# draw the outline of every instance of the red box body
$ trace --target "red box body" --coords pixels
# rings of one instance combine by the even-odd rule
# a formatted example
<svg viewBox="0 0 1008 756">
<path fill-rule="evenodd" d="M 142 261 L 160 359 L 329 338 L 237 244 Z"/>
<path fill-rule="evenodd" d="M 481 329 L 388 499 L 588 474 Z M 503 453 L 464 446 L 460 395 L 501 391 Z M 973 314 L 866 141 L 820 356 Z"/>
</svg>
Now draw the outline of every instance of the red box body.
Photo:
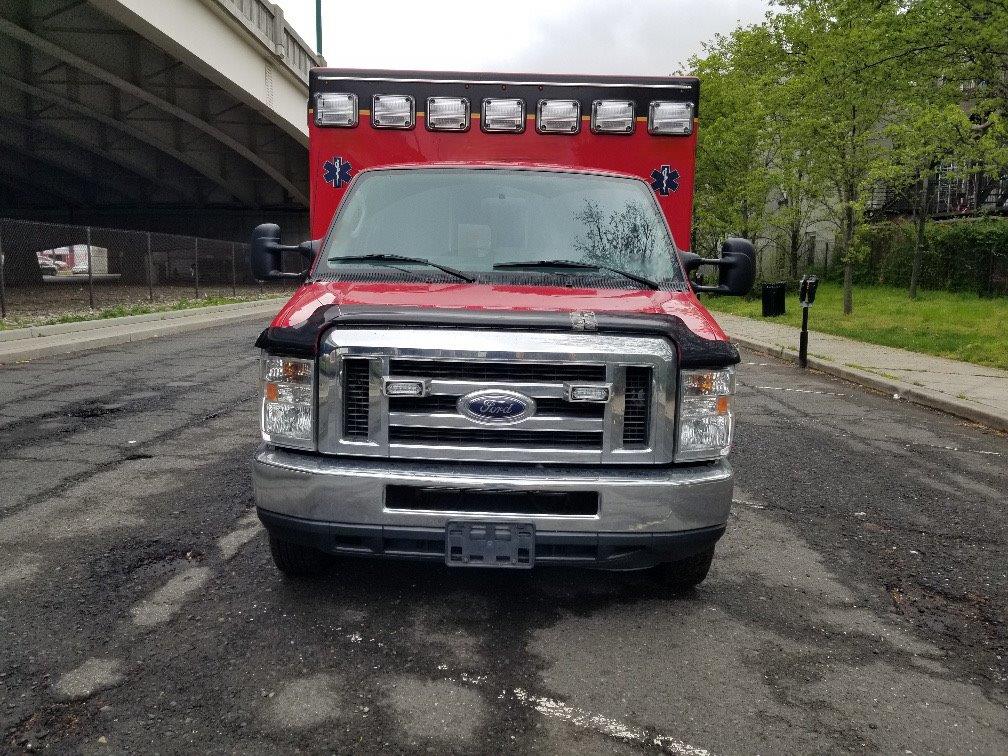
<svg viewBox="0 0 1008 756">
<path fill-rule="evenodd" d="M 679 249 L 689 249 L 694 184 L 697 118 L 691 136 L 649 135 L 646 110 L 653 99 L 679 99 L 697 104 L 699 83 L 696 78 L 650 78 L 630 80 L 605 77 L 563 77 L 523 74 L 421 73 L 317 69 L 312 72 L 308 117 L 312 238 L 323 237 L 346 190 L 345 182 L 326 182 L 325 163 L 338 159 L 349 163 L 351 177 L 364 169 L 407 164 L 474 164 L 503 163 L 519 166 L 543 165 L 607 171 L 638 176 L 651 183 L 652 173 L 666 167 L 677 174 L 673 189 L 656 195 Z M 526 127 L 523 133 L 485 133 L 480 126 L 480 110 L 483 97 L 519 98 L 526 101 Z M 536 105 L 540 99 L 578 99 L 581 103 L 582 125 L 578 134 L 542 134 L 536 132 Z M 425 111 L 428 96 L 465 97 L 470 101 L 471 120 L 468 132 L 433 132 L 426 128 Z M 591 101 L 598 99 L 626 99 L 635 102 L 636 122 L 633 134 L 594 134 L 590 127 Z M 372 95 L 409 94 L 415 98 L 416 124 L 408 130 L 374 128 L 369 121 Z M 314 96 L 320 92 L 352 92 L 358 96 L 359 124 L 352 128 L 316 126 L 314 116 Z"/>
</svg>

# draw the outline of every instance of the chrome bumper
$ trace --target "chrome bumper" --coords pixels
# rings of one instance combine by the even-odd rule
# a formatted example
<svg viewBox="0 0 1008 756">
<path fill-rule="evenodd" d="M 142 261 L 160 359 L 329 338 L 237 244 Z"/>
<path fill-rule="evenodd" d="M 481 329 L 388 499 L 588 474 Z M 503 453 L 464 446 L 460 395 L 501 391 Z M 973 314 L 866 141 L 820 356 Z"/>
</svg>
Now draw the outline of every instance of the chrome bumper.
<svg viewBox="0 0 1008 756">
<path fill-rule="evenodd" d="M 537 531 L 580 533 L 665 534 L 724 528 L 732 501 L 733 473 L 727 462 L 671 467 L 645 467 L 539 466 L 508 464 L 477 464 L 399 460 L 353 459 L 290 451 L 264 445 L 256 453 L 253 475 L 256 501 L 261 515 L 275 515 L 300 522 L 414 528 L 443 528 L 450 520 L 533 522 Z M 556 515 L 406 510 L 386 508 L 387 485 L 454 488 L 478 491 L 530 491 L 545 492 L 590 491 L 598 493 L 598 513 L 590 515 Z"/>
</svg>

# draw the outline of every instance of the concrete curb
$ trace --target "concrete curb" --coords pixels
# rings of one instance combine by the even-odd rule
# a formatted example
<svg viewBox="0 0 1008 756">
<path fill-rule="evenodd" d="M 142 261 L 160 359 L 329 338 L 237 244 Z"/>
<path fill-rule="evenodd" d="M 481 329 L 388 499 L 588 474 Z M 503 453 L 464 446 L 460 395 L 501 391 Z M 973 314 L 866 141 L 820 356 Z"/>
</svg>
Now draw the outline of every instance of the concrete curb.
<svg viewBox="0 0 1008 756">
<path fill-rule="evenodd" d="M 133 342 L 169 334 L 191 331 L 206 327 L 260 317 L 270 317 L 286 303 L 286 298 L 272 298 L 218 306 L 161 312 L 117 318 L 33 327 L 0 332 L 0 365 L 16 363 L 38 358 Z"/>
<path fill-rule="evenodd" d="M 888 378 L 875 373 L 835 363 L 809 354 L 808 363 L 810 368 L 890 395 L 898 394 L 900 398 L 919 405 L 934 409 L 1004 432 L 1008 432 L 1008 417 L 998 412 L 948 395 L 926 390 L 907 382 Z M 761 353 L 791 361 L 797 361 L 797 350 L 744 337 L 728 335 L 735 344 Z"/>
</svg>

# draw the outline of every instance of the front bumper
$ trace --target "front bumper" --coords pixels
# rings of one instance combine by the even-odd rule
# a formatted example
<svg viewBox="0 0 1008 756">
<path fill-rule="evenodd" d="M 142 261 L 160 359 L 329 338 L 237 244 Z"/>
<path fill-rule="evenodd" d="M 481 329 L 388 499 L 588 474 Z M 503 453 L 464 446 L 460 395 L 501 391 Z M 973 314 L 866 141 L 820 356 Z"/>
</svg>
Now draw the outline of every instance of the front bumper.
<svg viewBox="0 0 1008 756">
<path fill-rule="evenodd" d="M 270 531 L 285 538 L 305 542 L 329 552 L 400 557 L 443 559 L 445 528 L 448 522 L 468 521 L 523 522 L 536 526 L 536 563 L 570 563 L 619 568 L 642 567 L 687 556 L 712 546 L 724 531 L 732 499 L 733 473 L 727 461 L 674 467 L 640 467 L 441 463 L 409 460 L 366 460 L 290 451 L 264 445 L 257 451 L 253 474 L 256 500 L 261 520 Z M 592 514 L 535 514 L 506 512 L 446 511 L 388 508 L 386 498 L 387 486 L 460 489 L 477 493 L 590 491 L 597 494 L 598 510 Z"/>
</svg>

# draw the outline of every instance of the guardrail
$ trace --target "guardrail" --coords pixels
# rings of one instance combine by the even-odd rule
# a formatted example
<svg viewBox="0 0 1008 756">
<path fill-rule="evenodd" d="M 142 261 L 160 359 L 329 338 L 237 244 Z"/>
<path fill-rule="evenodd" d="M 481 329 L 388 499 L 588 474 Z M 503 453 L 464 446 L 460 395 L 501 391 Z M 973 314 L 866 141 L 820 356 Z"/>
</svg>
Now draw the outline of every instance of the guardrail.
<svg viewBox="0 0 1008 756">
<path fill-rule="evenodd" d="M 325 59 L 314 51 L 285 20 L 282 9 L 268 0 L 211 0 L 231 15 L 276 56 L 282 60 L 286 68 L 307 85 L 309 68 L 325 65 Z"/>
</svg>

